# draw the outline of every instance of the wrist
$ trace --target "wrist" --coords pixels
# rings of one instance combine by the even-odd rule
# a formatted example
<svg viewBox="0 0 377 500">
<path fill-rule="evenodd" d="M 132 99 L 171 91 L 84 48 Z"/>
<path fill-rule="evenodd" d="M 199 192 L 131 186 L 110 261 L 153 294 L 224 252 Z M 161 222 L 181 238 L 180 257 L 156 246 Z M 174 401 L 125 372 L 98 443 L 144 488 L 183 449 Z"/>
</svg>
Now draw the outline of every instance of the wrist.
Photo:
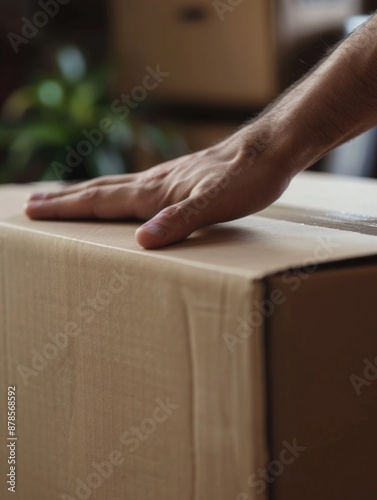
<svg viewBox="0 0 377 500">
<path fill-rule="evenodd" d="M 283 122 L 283 120 L 277 120 L 267 114 L 258 119 L 238 132 L 239 136 L 241 161 L 253 164 L 257 162 L 260 164 L 267 164 L 275 168 L 278 173 L 291 178 L 306 167 L 304 160 L 308 163 L 308 153 L 303 150 L 295 148 L 297 141 L 297 136 L 296 127 Z"/>
</svg>

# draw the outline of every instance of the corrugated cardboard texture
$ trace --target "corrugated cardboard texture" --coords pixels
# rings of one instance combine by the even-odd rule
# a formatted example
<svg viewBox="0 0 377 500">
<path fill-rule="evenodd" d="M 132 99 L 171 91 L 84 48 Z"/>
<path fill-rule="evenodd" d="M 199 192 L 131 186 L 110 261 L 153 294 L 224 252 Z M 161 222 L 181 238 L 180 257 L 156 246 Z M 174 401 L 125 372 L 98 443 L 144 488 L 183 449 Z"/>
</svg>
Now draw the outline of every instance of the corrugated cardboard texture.
<svg viewBox="0 0 377 500">
<path fill-rule="evenodd" d="M 154 252 L 145 251 L 136 244 L 133 236 L 138 224 L 87 222 L 56 222 L 30 221 L 19 212 L 27 193 L 42 189 L 38 185 L 27 187 L 9 187 L 1 193 L 1 211 L 2 227 L 6 226 L 76 241 L 138 254 L 142 258 L 174 261 L 203 269 L 210 269 L 243 276 L 251 279 L 262 278 L 291 267 L 305 265 L 308 260 L 316 259 L 323 263 L 377 254 L 377 241 L 373 227 L 377 219 L 377 181 L 355 179 L 324 174 L 304 173 L 294 179 L 289 188 L 276 204 L 257 215 L 197 231 L 184 243 Z M 49 189 L 58 187 L 48 184 Z"/>
<path fill-rule="evenodd" d="M 278 459 L 285 439 L 291 444 L 295 439 L 300 447 L 305 448 L 292 464 L 287 465 L 271 484 L 271 500 L 278 500 L 332 500 L 336 499 L 351 500 L 358 498 L 369 500 L 377 499 L 377 487 L 375 470 L 377 442 L 376 418 L 377 414 L 377 368 L 369 370 L 368 378 L 364 379 L 365 359 L 375 366 L 377 353 L 376 305 L 377 287 L 377 264 L 365 265 L 322 270 L 309 276 L 303 274 L 291 275 L 288 281 L 280 275 L 269 279 L 268 294 L 280 290 L 286 299 L 283 307 L 277 307 L 268 323 L 267 338 L 267 369 L 269 384 L 269 429 L 271 440 L 270 461 Z"/>
<path fill-rule="evenodd" d="M 204 270 L 165 259 L 157 260 L 152 257 L 122 250 L 99 245 L 3 225 L 1 229 L 1 364 L 5 375 L 0 386 L 17 385 L 18 484 L 16 498 L 28 500 L 86 498 L 87 489 L 78 489 L 78 480 L 87 481 L 96 470 L 93 463 L 102 464 L 115 451 L 122 453 L 123 463 L 89 495 L 94 499 L 172 499 L 233 498 L 239 493 L 241 481 L 251 470 L 265 463 L 264 427 L 262 341 L 260 334 L 255 335 L 249 347 L 231 357 L 221 334 L 236 329 L 237 318 L 247 315 L 251 306 L 250 298 L 257 293 L 246 278 L 213 270 Z M 134 450 L 135 442 L 121 443 L 122 435 L 143 423 L 153 433 Z M 167 400 L 177 406 L 166 421 L 157 424 L 150 421 L 158 402 Z M 123 289 L 120 280 L 116 282 L 117 293 L 111 293 L 110 281 L 118 274 L 126 280 Z M 57 336 L 64 348 L 51 348 L 51 337 Z M 96 227 L 84 227 L 85 235 L 96 234 Z M 64 337 L 67 330 L 76 332 L 74 338 Z M 3 475 L 1 487 L 5 491 Z"/>
<path fill-rule="evenodd" d="M 324 214 L 349 211 L 360 224 L 377 212 L 376 182 L 338 180 L 335 184 L 330 177 L 306 174 L 298 178 L 275 207 L 255 216 L 196 232 L 186 243 L 152 252 L 140 249 L 133 239 L 137 224 L 89 222 L 58 222 L 28 221 L 20 212 L 25 193 L 38 187 L 1 189 L 0 265 L 1 388 L 17 385 L 17 494 L 8 494 L 21 500 L 130 499 L 244 500 L 266 498 L 267 490 L 260 494 L 254 489 L 246 491 L 249 474 L 267 465 L 269 459 L 265 411 L 266 381 L 263 321 L 249 335 L 240 327 L 258 310 L 265 297 L 265 277 L 298 265 L 320 264 L 376 254 L 377 241 L 373 234 L 361 234 L 354 226 L 351 231 L 287 220 L 294 207 Z M 283 411 L 276 426 L 276 439 L 290 429 Z M 2 396 L 1 429 L 6 429 L 4 399 Z M 1 470 L 5 470 L 6 449 L 0 450 Z M 0 491 L 5 491 L 5 475 L 1 476 Z M 292 485 L 281 484 L 282 491 L 292 491 Z M 343 198 L 346 192 L 353 193 L 353 199 Z M 276 215 L 276 206 L 286 209 Z M 118 464 L 109 466 L 110 456 Z"/>
</svg>

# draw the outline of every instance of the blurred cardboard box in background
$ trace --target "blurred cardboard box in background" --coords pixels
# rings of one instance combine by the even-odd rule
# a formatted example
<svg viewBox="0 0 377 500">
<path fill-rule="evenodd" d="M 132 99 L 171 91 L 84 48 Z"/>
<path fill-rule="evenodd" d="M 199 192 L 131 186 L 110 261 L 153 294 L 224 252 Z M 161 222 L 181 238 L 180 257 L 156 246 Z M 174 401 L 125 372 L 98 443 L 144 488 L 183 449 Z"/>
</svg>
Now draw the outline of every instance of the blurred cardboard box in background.
<svg viewBox="0 0 377 500">
<path fill-rule="evenodd" d="M 362 2 L 358 0 L 283 0 L 279 1 L 263 0 L 200 0 L 193 2 L 182 0 L 166 0 L 159 2 L 152 0 L 112 0 L 111 6 L 113 30 L 112 43 L 123 65 L 120 86 L 124 91 L 130 91 L 144 79 L 146 66 L 159 67 L 170 74 L 164 83 L 153 92 L 153 98 L 166 102 L 181 102 L 223 106 L 237 106 L 251 108 L 262 108 L 282 90 L 282 67 L 299 45 L 315 39 L 332 30 L 342 31 L 344 21 L 349 16 L 360 12 Z"/>
</svg>

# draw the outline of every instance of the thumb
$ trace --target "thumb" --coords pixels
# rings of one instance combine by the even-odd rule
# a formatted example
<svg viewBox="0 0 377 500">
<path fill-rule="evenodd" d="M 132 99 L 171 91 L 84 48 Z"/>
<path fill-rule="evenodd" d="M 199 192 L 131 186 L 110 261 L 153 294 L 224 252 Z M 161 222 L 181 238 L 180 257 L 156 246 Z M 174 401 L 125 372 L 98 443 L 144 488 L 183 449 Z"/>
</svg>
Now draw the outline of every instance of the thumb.
<svg viewBox="0 0 377 500">
<path fill-rule="evenodd" d="M 136 241 L 143 247 L 147 249 L 159 248 L 168 245 L 182 241 L 188 237 L 193 232 L 199 228 L 211 223 L 209 215 L 209 208 L 198 208 L 199 204 L 197 203 L 195 198 L 190 198 L 166 208 L 160 212 L 136 231 Z"/>
</svg>

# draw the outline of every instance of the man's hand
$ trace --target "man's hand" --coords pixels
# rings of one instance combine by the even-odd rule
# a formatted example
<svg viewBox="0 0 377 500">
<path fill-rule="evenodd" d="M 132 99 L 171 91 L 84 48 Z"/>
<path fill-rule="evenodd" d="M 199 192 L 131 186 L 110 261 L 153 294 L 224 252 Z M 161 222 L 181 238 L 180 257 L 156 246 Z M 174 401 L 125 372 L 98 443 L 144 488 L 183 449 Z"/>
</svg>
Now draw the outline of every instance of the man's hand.
<svg viewBox="0 0 377 500">
<path fill-rule="evenodd" d="M 261 210 L 277 199 L 289 184 L 290 174 L 281 157 L 277 163 L 275 147 L 269 129 L 261 130 L 254 125 L 250 125 L 225 141 L 211 148 L 162 164 L 142 173 L 103 177 L 67 188 L 57 193 L 36 194 L 31 197 L 26 208 L 27 215 L 34 219 L 119 219 L 136 218 L 148 222 L 137 230 L 136 237 L 139 244 L 148 249 L 161 247 L 184 240 L 195 230 L 210 224 L 236 219 Z"/>
<path fill-rule="evenodd" d="M 90 218 L 109 219 L 134 217 L 149 221 L 137 230 L 136 238 L 144 248 L 156 248 L 183 240 L 198 228 L 211 224 L 239 218 L 263 209 L 278 198 L 287 186 L 292 176 L 311 165 L 332 149 L 377 124 L 377 15 L 349 37 L 315 70 L 288 91 L 256 120 L 222 143 L 206 150 L 158 166 L 145 173 L 103 178 L 76 186 L 57 194 L 34 196 L 25 211 L 31 218 L 58 219 Z"/>
</svg>

